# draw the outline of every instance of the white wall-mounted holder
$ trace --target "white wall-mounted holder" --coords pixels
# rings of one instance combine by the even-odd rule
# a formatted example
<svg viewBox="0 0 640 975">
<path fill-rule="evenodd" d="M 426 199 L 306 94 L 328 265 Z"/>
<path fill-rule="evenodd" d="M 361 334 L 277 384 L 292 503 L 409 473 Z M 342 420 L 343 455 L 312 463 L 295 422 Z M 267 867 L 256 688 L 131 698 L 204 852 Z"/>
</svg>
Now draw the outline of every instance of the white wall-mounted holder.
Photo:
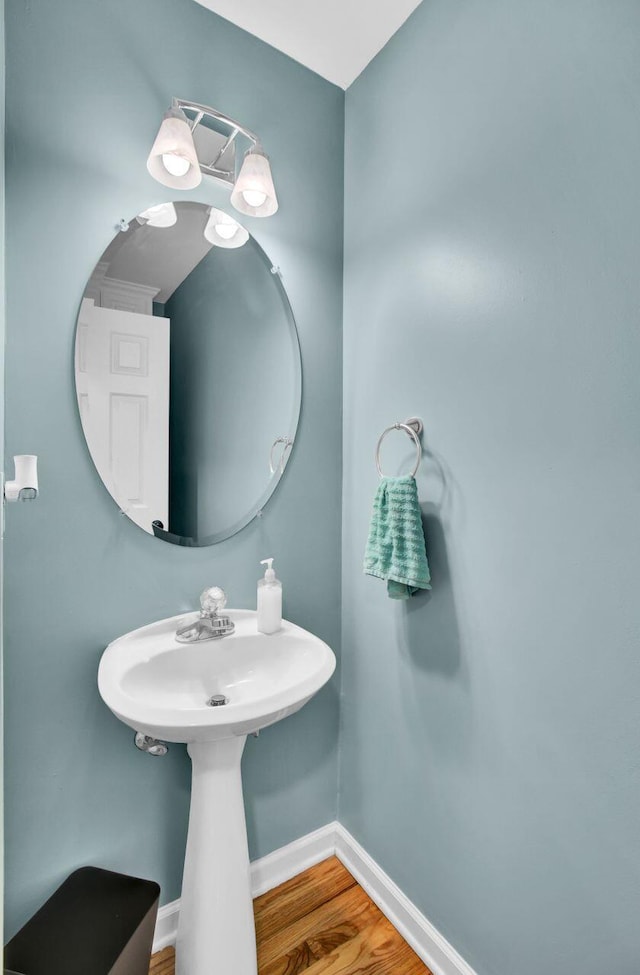
<svg viewBox="0 0 640 975">
<path fill-rule="evenodd" d="M 14 455 L 15 471 L 15 480 L 6 480 L 4 487 L 4 496 L 6 501 L 33 500 L 38 496 L 37 455 Z"/>
</svg>

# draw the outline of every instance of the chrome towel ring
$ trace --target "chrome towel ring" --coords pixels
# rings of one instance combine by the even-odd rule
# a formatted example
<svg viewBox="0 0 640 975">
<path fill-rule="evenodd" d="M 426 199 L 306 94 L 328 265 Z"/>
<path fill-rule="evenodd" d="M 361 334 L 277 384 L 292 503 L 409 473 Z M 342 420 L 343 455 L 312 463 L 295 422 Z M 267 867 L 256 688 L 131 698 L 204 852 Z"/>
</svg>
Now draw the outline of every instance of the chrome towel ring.
<svg viewBox="0 0 640 975">
<path fill-rule="evenodd" d="M 269 456 L 269 467 L 271 475 L 275 474 L 277 469 L 281 475 L 284 470 L 285 462 L 287 453 L 293 445 L 293 440 L 285 436 L 280 436 L 272 444 Z M 274 452 L 278 444 L 282 444 L 282 447 L 279 462 L 276 464 L 274 457 Z"/>
<path fill-rule="evenodd" d="M 415 477 L 421 461 L 422 453 L 421 443 L 419 438 L 423 431 L 423 423 L 418 417 L 412 417 L 402 422 L 397 422 L 386 428 L 378 439 L 375 456 L 376 467 L 380 477 L 384 476 L 380 463 L 380 448 L 383 440 L 388 433 L 394 430 L 402 430 L 413 439 L 416 449 L 417 455 L 415 464 L 410 476 Z"/>
</svg>

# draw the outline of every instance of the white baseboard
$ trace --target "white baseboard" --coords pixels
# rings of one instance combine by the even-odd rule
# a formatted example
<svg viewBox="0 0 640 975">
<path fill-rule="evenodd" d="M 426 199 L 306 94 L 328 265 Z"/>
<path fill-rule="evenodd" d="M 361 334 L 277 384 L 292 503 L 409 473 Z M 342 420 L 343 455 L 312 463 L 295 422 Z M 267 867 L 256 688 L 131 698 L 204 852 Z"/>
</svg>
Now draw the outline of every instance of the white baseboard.
<svg viewBox="0 0 640 975">
<path fill-rule="evenodd" d="M 251 878 L 252 896 L 256 897 L 272 889 L 334 854 L 336 847 L 336 823 L 332 822 L 251 863 Z M 178 899 L 159 908 L 152 949 L 154 953 L 175 944 L 177 932 L 180 903 Z"/>
<path fill-rule="evenodd" d="M 477 975 L 459 954 L 340 823 L 333 822 L 251 863 L 252 892 L 255 897 L 273 888 L 332 855 L 336 855 L 434 975 Z M 177 899 L 159 909 L 153 946 L 154 953 L 175 944 L 180 903 Z"/>
<path fill-rule="evenodd" d="M 435 975 L 477 975 L 459 954 L 409 899 L 345 828 L 336 821 L 335 826 L 336 845 L 335 850 L 336 855 L 374 902 L 431 971 Z"/>
<path fill-rule="evenodd" d="M 178 921 L 180 905 L 180 900 L 178 899 L 159 907 L 156 923 L 152 951 L 154 953 L 159 952 L 168 947 L 175 945 L 177 934 Z"/>
<path fill-rule="evenodd" d="M 252 894 L 255 898 L 280 884 L 333 855 L 336 848 L 336 822 L 332 822 L 251 863 L 251 875 Z"/>
</svg>

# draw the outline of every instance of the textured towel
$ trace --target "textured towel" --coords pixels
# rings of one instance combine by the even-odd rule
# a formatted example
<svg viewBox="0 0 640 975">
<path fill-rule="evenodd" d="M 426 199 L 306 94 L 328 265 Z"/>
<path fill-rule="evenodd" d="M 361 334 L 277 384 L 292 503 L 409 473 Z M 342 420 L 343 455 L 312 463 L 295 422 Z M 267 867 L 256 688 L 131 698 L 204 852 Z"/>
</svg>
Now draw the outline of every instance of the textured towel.
<svg viewBox="0 0 640 975">
<path fill-rule="evenodd" d="M 390 598 L 407 599 L 420 589 L 431 589 L 429 568 L 427 561 L 424 535 L 415 479 L 412 475 L 397 477 L 382 477 L 374 499 L 372 515 L 364 562 L 364 572 L 387 581 L 387 590 Z"/>
</svg>

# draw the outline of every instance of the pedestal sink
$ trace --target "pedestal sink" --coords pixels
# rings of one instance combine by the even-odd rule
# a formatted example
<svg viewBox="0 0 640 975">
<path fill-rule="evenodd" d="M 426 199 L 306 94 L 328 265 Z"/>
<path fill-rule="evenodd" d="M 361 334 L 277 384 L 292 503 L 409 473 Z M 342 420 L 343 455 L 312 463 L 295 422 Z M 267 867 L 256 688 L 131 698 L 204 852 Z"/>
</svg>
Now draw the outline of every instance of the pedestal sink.
<svg viewBox="0 0 640 975">
<path fill-rule="evenodd" d="M 219 640 L 187 645 L 175 641 L 176 628 L 199 614 L 178 616 L 142 627 L 114 641 L 104 650 L 97 677 L 100 695 L 115 715 L 131 728 L 163 741 L 186 743 L 192 763 L 192 793 L 176 953 L 176 975 L 257 975 L 256 953 L 240 763 L 247 736 L 297 711 L 330 679 L 335 667 L 335 655 L 326 644 L 297 625 L 284 621 L 280 632 L 267 636 L 257 632 L 255 612 L 227 611 L 235 625 L 235 633 Z M 222 706 L 210 706 L 213 697 L 226 699 Z"/>
</svg>

